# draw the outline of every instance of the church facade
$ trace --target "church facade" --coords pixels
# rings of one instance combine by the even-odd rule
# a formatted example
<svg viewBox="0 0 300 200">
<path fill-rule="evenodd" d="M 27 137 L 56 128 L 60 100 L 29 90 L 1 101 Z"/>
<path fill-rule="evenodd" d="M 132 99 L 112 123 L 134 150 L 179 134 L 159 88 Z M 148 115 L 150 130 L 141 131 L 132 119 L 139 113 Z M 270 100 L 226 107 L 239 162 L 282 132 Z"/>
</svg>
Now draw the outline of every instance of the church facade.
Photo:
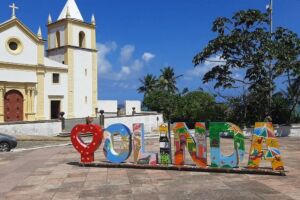
<svg viewBox="0 0 300 200">
<path fill-rule="evenodd" d="M 49 14 L 47 29 L 48 36 L 47 41 L 43 39 L 40 28 L 36 35 L 28 28 L 16 17 L 15 12 L 17 8 L 14 4 L 10 6 L 13 10 L 11 19 L 0 24 L 0 122 L 23 121 L 45 120 L 58 118 L 60 112 L 64 112 L 66 118 L 77 118 L 95 115 L 95 110 L 97 106 L 97 82 L 98 78 L 97 65 L 96 33 L 95 19 L 93 15 L 90 23 L 84 22 L 83 18 L 76 4 L 75 0 L 68 0 L 56 22 L 52 18 Z"/>
</svg>

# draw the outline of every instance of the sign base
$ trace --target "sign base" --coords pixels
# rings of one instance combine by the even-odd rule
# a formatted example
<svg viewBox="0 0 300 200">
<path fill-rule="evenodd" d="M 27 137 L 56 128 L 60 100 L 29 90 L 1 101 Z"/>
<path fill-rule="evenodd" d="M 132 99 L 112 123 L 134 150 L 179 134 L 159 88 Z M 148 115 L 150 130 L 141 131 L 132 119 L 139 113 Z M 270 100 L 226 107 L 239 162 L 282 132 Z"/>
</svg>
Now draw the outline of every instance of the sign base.
<svg viewBox="0 0 300 200">
<path fill-rule="evenodd" d="M 141 169 L 162 170 L 188 171 L 199 172 L 220 173 L 241 174 L 267 175 L 287 176 L 286 175 L 285 171 L 275 171 L 270 168 L 260 168 L 256 169 L 242 168 L 212 168 L 214 167 L 201 168 L 194 165 L 186 165 L 182 166 L 174 165 L 141 165 L 130 163 L 122 163 L 118 164 L 106 162 L 96 162 L 87 164 L 85 163 L 74 162 L 69 164 L 77 165 L 83 167 L 90 167 L 111 168 L 122 168 Z"/>
</svg>

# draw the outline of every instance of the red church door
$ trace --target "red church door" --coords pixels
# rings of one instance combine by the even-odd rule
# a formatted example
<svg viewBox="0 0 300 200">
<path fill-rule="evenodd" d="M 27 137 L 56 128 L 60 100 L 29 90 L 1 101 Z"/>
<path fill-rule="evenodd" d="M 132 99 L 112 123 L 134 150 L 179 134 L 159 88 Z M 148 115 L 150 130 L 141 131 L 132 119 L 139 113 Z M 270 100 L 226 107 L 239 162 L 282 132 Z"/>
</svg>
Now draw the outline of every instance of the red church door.
<svg viewBox="0 0 300 200">
<path fill-rule="evenodd" d="M 21 93 L 19 91 L 15 90 L 10 90 L 5 94 L 4 101 L 4 118 L 5 122 L 19 121 L 23 121 L 23 97 Z"/>
</svg>

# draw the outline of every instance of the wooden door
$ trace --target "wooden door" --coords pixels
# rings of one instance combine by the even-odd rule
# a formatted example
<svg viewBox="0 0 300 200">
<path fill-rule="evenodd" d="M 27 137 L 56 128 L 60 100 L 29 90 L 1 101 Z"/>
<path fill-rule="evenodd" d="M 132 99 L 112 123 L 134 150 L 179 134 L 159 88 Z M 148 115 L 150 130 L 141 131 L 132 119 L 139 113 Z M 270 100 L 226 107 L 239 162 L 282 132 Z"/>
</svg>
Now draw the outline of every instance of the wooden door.
<svg viewBox="0 0 300 200">
<path fill-rule="evenodd" d="M 19 121 L 23 121 L 23 97 L 21 93 L 19 91 L 15 90 L 10 90 L 5 94 L 4 101 L 4 118 L 5 122 Z"/>
<path fill-rule="evenodd" d="M 57 119 L 59 118 L 60 108 L 60 104 L 61 102 L 57 100 L 53 100 L 55 101 L 51 101 L 51 119 Z"/>
</svg>

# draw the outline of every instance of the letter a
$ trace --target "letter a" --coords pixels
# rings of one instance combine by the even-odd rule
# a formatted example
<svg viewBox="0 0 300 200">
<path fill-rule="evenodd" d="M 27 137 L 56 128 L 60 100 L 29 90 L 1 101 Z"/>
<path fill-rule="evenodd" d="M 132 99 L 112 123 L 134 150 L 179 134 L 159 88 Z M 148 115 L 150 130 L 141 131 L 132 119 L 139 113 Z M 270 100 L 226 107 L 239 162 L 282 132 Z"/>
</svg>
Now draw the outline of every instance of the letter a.
<svg viewBox="0 0 300 200">
<path fill-rule="evenodd" d="M 260 162 L 262 159 L 270 161 L 272 166 L 273 170 L 284 170 L 284 166 L 281 157 L 281 153 L 279 149 L 279 142 L 275 136 L 273 126 L 271 122 L 256 122 L 255 125 L 254 133 L 252 136 L 252 143 L 250 148 L 248 164 L 248 168 L 252 168 L 256 169 L 259 168 Z M 265 143 L 267 148 L 263 149 L 263 143 Z"/>
</svg>

